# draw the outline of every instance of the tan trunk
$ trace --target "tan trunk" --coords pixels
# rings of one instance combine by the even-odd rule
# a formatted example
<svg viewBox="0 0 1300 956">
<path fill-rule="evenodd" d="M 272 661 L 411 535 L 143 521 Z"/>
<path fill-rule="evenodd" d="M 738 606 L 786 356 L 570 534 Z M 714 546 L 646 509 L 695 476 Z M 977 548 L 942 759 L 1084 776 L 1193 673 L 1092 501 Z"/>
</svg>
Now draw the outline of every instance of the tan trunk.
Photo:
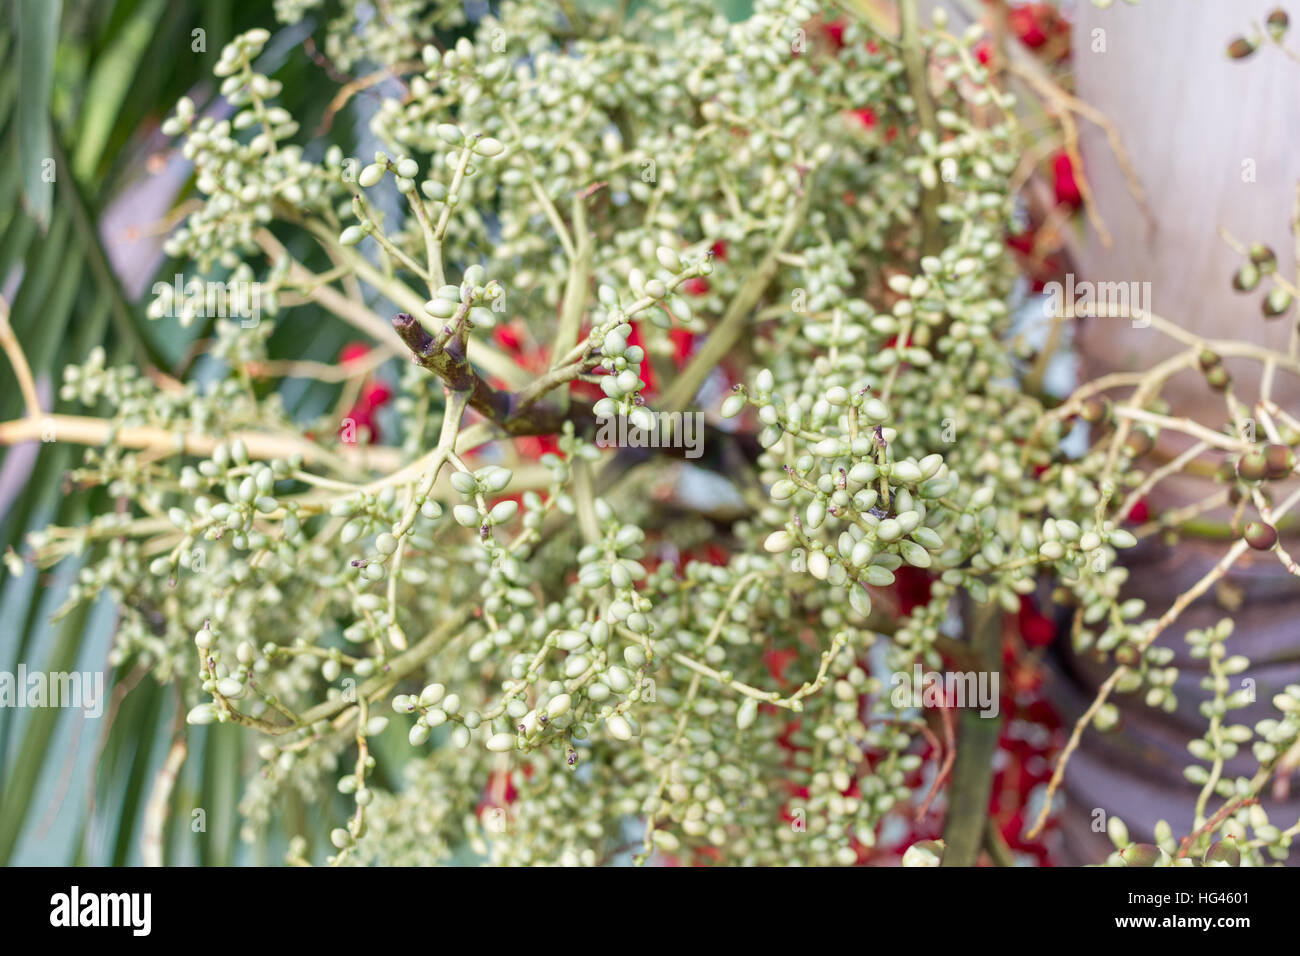
<svg viewBox="0 0 1300 956">
<path fill-rule="evenodd" d="M 1082 143 L 1085 169 L 1114 242 L 1106 249 L 1090 229 L 1081 246 L 1078 281 L 1151 282 L 1151 310 L 1207 338 L 1239 338 L 1284 349 L 1295 315 L 1267 323 L 1259 313 L 1260 293 L 1241 295 L 1229 287 L 1239 260 L 1217 233 L 1221 226 L 1244 242 L 1263 241 L 1275 249 L 1284 274 L 1295 275 L 1291 222 L 1300 158 L 1300 66 L 1269 47 L 1242 61 L 1229 61 L 1224 52 L 1231 38 L 1251 32 L 1275 3 L 1253 0 L 1179 2 L 1144 0 L 1135 8 L 1120 3 L 1105 11 L 1079 3 L 1073 41 L 1079 95 L 1114 120 L 1148 198 L 1154 228 L 1134 204 L 1122 173 L 1100 130 L 1086 126 Z M 1250 657 L 1257 698 L 1256 707 L 1233 713 L 1234 722 L 1253 723 L 1273 710 L 1268 702 L 1286 683 L 1300 681 L 1300 581 L 1288 575 L 1273 556 L 1250 553 L 1227 580 L 1245 596 L 1236 611 L 1227 611 L 1213 592 L 1195 604 L 1160 641 L 1177 652 L 1179 710 L 1170 716 L 1147 708 L 1137 699 L 1121 699 L 1125 727 L 1110 737 L 1089 731 L 1067 774 L 1062 821 L 1066 862 L 1097 862 L 1111 849 L 1105 835 L 1095 832 L 1096 811 L 1122 816 L 1136 841 L 1150 842 L 1155 821 L 1166 817 L 1178 835 L 1189 832 L 1197 789 L 1182 778 L 1181 768 L 1193 762 L 1184 745 L 1205 728 L 1197 707 L 1208 693 L 1199 687 L 1205 665 L 1188 657 L 1184 633 L 1232 614 L 1237 626 L 1228 648 Z M 1222 555 L 1224 543 L 1188 538 L 1173 549 L 1153 541 L 1130 556 L 1132 594 L 1147 599 L 1149 610 L 1158 614 Z M 1162 335 L 1124 320 L 1089 319 L 1080 334 L 1081 377 L 1142 369 L 1180 349 Z M 1217 428 L 1224 420 L 1222 397 L 1209 391 L 1198 372 L 1175 378 L 1167 395 L 1178 410 Z M 1073 721 L 1109 671 L 1077 658 L 1059 683 L 1067 719 Z M 1153 512 L 1201 498 L 1214 489 L 1207 479 L 1169 481 L 1150 499 Z M 1284 828 L 1300 816 L 1300 793 L 1265 804 Z M 1242 401 L 1253 402 L 1258 390 L 1249 364 L 1230 363 Z M 1274 397 L 1287 409 L 1300 409 L 1300 386 L 1280 378 Z M 1252 772 L 1254 762 L 1248 751 L 1227 769 L 1229 775 Z M 1155 458 L 1178 452 L 1181 443 L 1162 439 Z"/>
</svg>

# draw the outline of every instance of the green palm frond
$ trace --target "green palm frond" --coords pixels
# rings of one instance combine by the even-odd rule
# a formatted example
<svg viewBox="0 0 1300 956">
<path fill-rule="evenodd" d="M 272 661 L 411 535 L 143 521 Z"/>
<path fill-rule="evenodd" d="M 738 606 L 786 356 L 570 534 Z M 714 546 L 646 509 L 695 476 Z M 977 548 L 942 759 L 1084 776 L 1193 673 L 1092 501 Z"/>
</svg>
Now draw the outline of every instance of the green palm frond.
<svg viewBox="0 0 1300 956">
<path fill-rule="evenodd" d="M 148 324 L 143 303 L 132 300 L 119 281 L 98 223 L 121 190 L 142 180 L 158 126 L 180 96 L 211 97 L 211 64 L 232 35 L 257 25 L 272 27 L 270 6 L 222 0 L 175 4 L 159 0 L 9 0 L 12 12 L 0 29 L 0 291 L 9 306 L 11 324 L 31 365 L 45 412 L 56 411 L 62 369 L 102 346 L 113 363 L 131 362 L 169 370 L 203 329 L 181 334 L 172 325 Z M 107 670 L 104 715 L 95 721 L 59 708 L 0 709 L 0 862 L 115 864 L 138 863 L 148 800 L 173 739 L 177 702 L 169 690 L 109 669 L 107 654 L 116 613 L 107 599 L 52 621 L 76 569 L 63 567 L 42 575 L 30 567 L 18 578 L 0 564 L 0 669 Z M 230 863 L 238 829 L 238 789 L 230 769 L 243 763 L 241 737 L 195 734 L 166 815 L 168 861 Z M 0 553 L 23 553 L 26 534 L 47 524 L 75 525 L 114 507 L 108 497 L 63 488 L 63 476 L 81 460 L 82 449 L 57 441 L 0 448 Z M 320 115 L 328 89 L 299 58 L 292 58 L 280 78 L 305 115 Z M 21 418 L 26 411 L 13 369 L 0 360 L 0 422 Z M 191 832 L 190 811 L 205 810 L 208 832 Z M 338 350 L 328 336 L 319 347 Z"/>
</svg>

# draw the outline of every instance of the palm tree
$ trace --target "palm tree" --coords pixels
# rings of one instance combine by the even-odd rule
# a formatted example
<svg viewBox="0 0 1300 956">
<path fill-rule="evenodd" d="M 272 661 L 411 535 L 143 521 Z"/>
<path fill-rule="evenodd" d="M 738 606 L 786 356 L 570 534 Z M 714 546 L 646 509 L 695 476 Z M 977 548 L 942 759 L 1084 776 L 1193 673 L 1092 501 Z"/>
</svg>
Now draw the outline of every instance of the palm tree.
<svg viewBox="0 0 1300 956">
<path fill-rule="evenodd" d="M 155 274 L 170 274 L 158 235 L 190 178 L 189 166 L 173 155 L 158 126 L 183 94 L 203 105 L 215 97 L 210 67 L 230 37 L 257 26 L 274 28 L 271 5 L 205 0 L 176 4 L 160 0 L 11 0 L 12 13 L 0 27 L 0 306 L 30 363 L 41 410 L 55 410 L 62 368 L 102 346 L 110 359 L 182 375 L 193 347 L 209 334 L 202 326 L 180 331 L 174 323 L 147 323 L 142 298 Z M 183 776 L 172 781 L 185 746 L 176 734 L 178 702 L 173 691 L 137 674 L 112 669 L 101 719 L 55 708 L 0 711 L 0 862 L 124 864 L 159 859 L 168 834 L 194 822 L 189 854 L 166 857 L 184 862 L 228 863 L 235 849 L 237 778 L 227 768 L 241 764 L 240 739 L 193 734 Z M 20 661 L 52 671 L 109 670 L 106 655 L 115 613 L 107 601 L 79 607 L 51 622 L 76 568 L 41 575 L 17 561 L 27 532 L 51 522 L 73 526 L 114 506 L 102 493 L 83 491 L 63 478 L 83 452 L 70 442 L 0 442 L 0 552 L 11 557 L 0 569 L 1 667 L 14 674 Z M 333 89 L 318 78 L 329 66 L 312 47 L 305 56 L 297 45 L 311 42 L 306 21 L 264 54 L 298 116 L 321 119 Z M 25 396 L 8 362 L 0 363 L 0 423 L 23 426 Z M 300 339 L 312 310 L 300 308 L 272 342 Z M 331 328 L 312 347 L 332 360 L 346 333 Z M 169 806 L 204 809 L 204 830 L 180 808 L 173 819 Z M 342 121 L 328 133 L 337 140 L 351 133 Z M 322 398 L 310 390 L 295 400 L 310 404 Z"/>
</svg>

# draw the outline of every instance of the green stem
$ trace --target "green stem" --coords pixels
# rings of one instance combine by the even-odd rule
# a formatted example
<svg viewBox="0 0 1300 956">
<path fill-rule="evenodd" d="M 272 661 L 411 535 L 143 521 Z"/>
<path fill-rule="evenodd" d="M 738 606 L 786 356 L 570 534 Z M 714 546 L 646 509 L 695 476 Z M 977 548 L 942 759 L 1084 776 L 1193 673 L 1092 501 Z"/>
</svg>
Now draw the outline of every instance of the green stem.
<svg viewBox="0 0 1300 956">
<path fill-rule="evenodd" d="M 916 0 L 902 0 L 899 6 L 902 54 L 911 95 L 915 103 L 921 129 L 930 133 L 938 141 L 939 129 L 928 86 L 926 55 L 920 39 Z M 922 187 L 920 213 L 922 232 L 921 255 L 935 254 L 941 246 L 940 224 L 937 212 L 940 197 L 938 184 L 929 188 Z"/>
<path fill-rule="evenodd" d="M 803 196 L 791 209 L 765 257 L 736 294 L 718 325 L 709 335 L 704 345 L 664 394 L 661 405 L 665 412 L 685 411 L 710 373 L 738 342 L 761 296 L 774 277 L 779 265 L 779 256 L 792 239 L 809 206 L 813 190 L 806 182 Z"/>
<path fill-rule="evenodd" d="M 591 233 L 587 225 L 584 201 L 580 194 L 575 194 L 572 207 L 573 223 L 573 232 L 576 243 L 573 256 L 570 262 L 564 293 L 562 310 L 552 353 L 558 363 L 577 343 L 587 302 L 594 249 Z M 558 397 L 561 407 L 567 407 L 569 392 L 565 388 Z"/>
<path fill-rule="evenodd" d="M 976 707 L 969 707 L 962 713 L 957 755 L 949 788 L 949 807 L 944 832 L 945 848 L 941 866 L 949 867 L 972 866 L 976 864 L 988 824 L 988 805 L 992 787 L 993 761 L 1001 724 L 1000 716 L 984 717 Z M 971 647 L 981 669 L 992 674 L 998 673 L 1002 634 L 1002 621 L 999 607 L 994 601 L 984 606 L 968 610 L 966 617 L 971 635 Z"/>
</svg>

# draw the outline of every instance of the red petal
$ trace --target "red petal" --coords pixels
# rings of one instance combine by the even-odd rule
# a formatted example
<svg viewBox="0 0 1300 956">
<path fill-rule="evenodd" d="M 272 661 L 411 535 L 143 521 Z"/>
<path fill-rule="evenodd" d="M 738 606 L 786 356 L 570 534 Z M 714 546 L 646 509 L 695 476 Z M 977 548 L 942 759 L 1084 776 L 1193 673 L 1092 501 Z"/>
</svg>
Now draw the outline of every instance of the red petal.
<svg viewBox="0 0 1300 956">
<path fill-rule="evenodd" d="M 838 19 L 825 24 L 824 29 L 830 42 L 836 51 L 842 49 L 844 45 L 843 36 L 846 25 L 844 19 Z"/>
<path fill-rule="evenodd" d="M 850 111 L 850 115 L 857 119 L 864 127 L 869 129 L 875 127 L 878 121 L 877 113 L 871 107 L 865 107 Z"/>
<path fill-rule="evenodd" d="M 361 360 L 369 353 L 370 349 L 367 345 L 357 342 L 353 342 L 345 345 L 341 348 L 337 358 L 340 363 L 345 364 Z"/>
<path fill-rule="evenodd" d="M 381 382 L 373 382 L 365 387 L 362 391 L 357 405 L 363 405 L 372 410 L 381 407 L 393 398 L 392 390 L 385 384 Z"/>
<path fill-rule="evenodd" d="M 1082 199 L 1069 156 L 1064 152 L 1057 152 L 1052 160 L 1055 195 L 1058 203 L 1075 208 L 1082 204 Z"/>
<path fill-rule="evenodd" d="M 1054 640 L 1056 630 L 1054 621 L 1040 613 L 1032 598 L 1022 595 L 1020 599 L 1020 608 L 1018 614 L 1018 624 L 1021 635 L 1027 645 L 1034 648 L 1047 646 Z"/>
<path fill-rule="evenodd" d="M 522 345 L 520 336 L 516 330 L 508 325 L 499 325 L 493 331 L 493 338 L 498 344 L 509 351 L 520 352 Z"/>
<path fill-rule="evenodd" d="M 674 328 L 668 333 L 674 347 L 674 357 L 679 368 L 683 366 L 691 353 L 694 344 L 695 334 L 682 328 Z"/>
</svg>

